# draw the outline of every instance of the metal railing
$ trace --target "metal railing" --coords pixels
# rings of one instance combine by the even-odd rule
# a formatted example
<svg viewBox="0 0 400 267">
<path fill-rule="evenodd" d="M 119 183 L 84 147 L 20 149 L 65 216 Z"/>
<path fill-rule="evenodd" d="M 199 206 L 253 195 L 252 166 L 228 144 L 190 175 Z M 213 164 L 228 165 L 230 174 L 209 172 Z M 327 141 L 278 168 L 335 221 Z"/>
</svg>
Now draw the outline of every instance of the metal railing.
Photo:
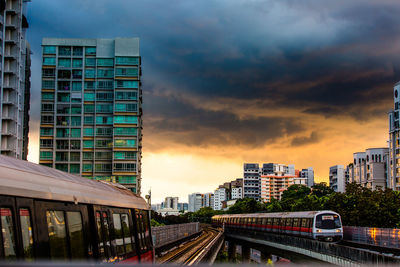
<svg viewBox="0 0 400 267">
<path fill-rule="evenodd" d="M 381 247 L 392 248 L 400 249 L 400 229 L 381 228 L 361 227 L 347 226 L 343 227 L 344 240 L 359 243 L 372 245 Z"/>
<path fill-rule="evenodd" d="M 178 224 L 155 227 L 152 227 L 152 231 L 153 241 L 155 247 L 160 247 L 165 245 L 179 240 L 190 236 L 199 232 L 200 231 L 198 222 L 193 222 L 195 223 Z"/>
</svg>

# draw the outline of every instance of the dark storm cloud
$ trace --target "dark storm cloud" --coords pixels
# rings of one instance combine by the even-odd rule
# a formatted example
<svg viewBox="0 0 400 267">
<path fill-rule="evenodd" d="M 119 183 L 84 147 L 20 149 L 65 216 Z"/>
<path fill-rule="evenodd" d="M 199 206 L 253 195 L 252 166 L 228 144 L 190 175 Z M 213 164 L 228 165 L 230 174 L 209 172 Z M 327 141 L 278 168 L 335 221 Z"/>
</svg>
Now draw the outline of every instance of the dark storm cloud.
<svg viewBox="0 0 400 267">
<path fill-rule="evenodd" d="M 302 137 L 296 137 L 292 140 L 291 145 L 294 146 L 300 146 L 309 144 L 316 143 L 321 139 L 321 137 L 317 132 L 313 131 L 314 132 L 311 132 L 310 136 Z"/>
<path fill-rule="evenodd" d="M 305 129 L 302 125 L 293 118 L 263 117 L 240 118 L 231 112 L 223 111 L 212 111 L 196 107 L 175 96 L 160 96 L 149 94 L 144 95 L 149 103 L 148 112 L 144 114 L 144 133 L 149 132 L 153 133 L 161 131 L 174 134 L 169 137 L 182 144 L 202 146 L 215 145 L 241 145 L 253 147 L 261 147 L 266 144 L 271 143 L 284 136 L 302 133 Z"/>
<path fill-rule="evenodd" d="M 33 49 L 33 117 L 38 116 L 40 88 L 40 45 L 42 37 L 112 38 L 118 36 L 139 36 L 141 40 L 141 51 L 143 66 L 143 91 L 151 87 L 172 92 L 172 95 L 187 95 L 193 97 L 242 100 L 253 103 L 257 100 L 261 108 L 267 111 L 288 107 L 297 110 L 299 114 L 315 114 L 327 117 L 346 116 L 355 119 L 367 119 L 389 109 L 392 97 L 392 86 L 400 77 L 399 69 L 400 55 L 400 4 L 396 1 L 339 0 L 334 2 L 317 0 L 303 1 L 250 1 L 246 0 L 192 1 L 165 0 L 144 1 L 109 1 L 69 0 L 45 1 L 36 0 L 29 4 L 30 29 L 27 33 Z M 144 113 L 152 128 L 157 131 L 180 132 L 186 136 L 180 141 L 193 144 L 204 142 L 204 135 L 222 143 L 263 144 L 288 133 L 295 134 L 306 129 L 293 119 L 264 116 L 242 119 L 228 111 L 213 111 L 196 108 L 173 97 L 163 98 L 150 93 L 144 100 Z M 319 141 L 311 135 L 309 139 L 293 139 L 294 145 L 309 141 Z"/>
</svg>

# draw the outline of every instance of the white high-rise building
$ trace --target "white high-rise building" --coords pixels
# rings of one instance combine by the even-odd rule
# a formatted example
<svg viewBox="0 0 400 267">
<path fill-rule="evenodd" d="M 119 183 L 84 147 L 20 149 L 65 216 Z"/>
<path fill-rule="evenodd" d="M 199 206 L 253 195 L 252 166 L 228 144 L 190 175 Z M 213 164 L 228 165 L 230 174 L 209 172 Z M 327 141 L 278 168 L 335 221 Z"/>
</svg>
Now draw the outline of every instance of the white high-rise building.
<svg viewBox="0 0 400 267">
<path fill-rule="evenodd" d="M 167 208 L 177 210 L 178 208 L 178 204 L 179 198 L 177 197 L 166 197 L 165 200 L 164 204 L 164 208 Z"/>
<path fill-rule="evenodd" d="M 203 196 L 202 206 L 205 207 L 209 207 L 213 208 L 214 206 L 214 194 L 212 193 L 205 193 Z"/>
<path fill-rule="evenodd" d="M 329 184 L 332 189 L 336 192 L 345 192 L 345 188 L 346 182 L 345 174 L 346 170 L 343 165 L 337 165 L 330 167 L 329 174 Z"/>
<path fill-rule="evenodd" d="M 31 51 L 25 35 L 28 24 L 26 16 L 27 0 L 7 0 L 0 3 L 0 25 L 1 29 L 0 48 L 0 127 L 0 150 L 1 154 L 20 159 L 26 159 L 28 151 L 29 112 L 30 92 L 30 57 Z"/>
<path fill-rule="evenodd" d="M 245 198 L 252 198 L 256 200 L 260 200 L 260 190 L 261 186 L 260 181 L 260 171 L 259 164 L 249 163 L 245 163 L 244 166 L 244 174 L 243 189 L 243 193 Z"/>
<path fill-rule="evenodd" d="M 394 109 L 390 111 L 388 115 L 389 123 L 389 150 L 387 162 L 387 186 L 393 190 L 400 191 L 400 81 L 394 85 Z"/>
<path fill-rule="evenodd" d="M 214 191 L 214 210 L 221 210 L 223 207 L 223 203 L 221 202 L 228 200 L 227 195 L 227 189 L 224 187 L 220 187 Z"/>
<path fill-rule="evenodd" d="M 308 167 L 310 168 L 302 169 L 302 171 L 300 173 L 300 177 L 305 178 L 306 178 L 306 184 L 308 187 L 312 187 L 314 184 L 314 171 L 312 167 Z"/>
</svg>

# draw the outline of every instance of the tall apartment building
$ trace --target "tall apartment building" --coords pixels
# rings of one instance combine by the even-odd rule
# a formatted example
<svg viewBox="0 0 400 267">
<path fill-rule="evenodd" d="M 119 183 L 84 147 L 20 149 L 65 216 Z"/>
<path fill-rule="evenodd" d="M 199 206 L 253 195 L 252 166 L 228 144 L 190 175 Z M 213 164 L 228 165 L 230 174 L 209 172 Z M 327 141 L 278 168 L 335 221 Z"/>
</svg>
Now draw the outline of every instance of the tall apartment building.
<svg viewBox="0 0 400 267">
<path fill-rule="evenodd" d="M 203 195 L 200 193 L 191 193 L 193 194 L 188 195 L 188 211 L 191 212 L 195 212 L 199 210 L 199 209 L 203 207 L 202 201 Z"/>
<path fill-rule="evenodd" d="M 174 209 L 177 210 L 178 208 L 178 202 L 179 198 L 177 197 L 166 197 L 164 203 L 164 208 Z"/>
<path fill-rule="evenodd" d="M 346 170 L 343 165 L 336 165 L 329 168 L 329 185 L 332 190 L 336 192 L 345 192 L 346 180 Z"/>
<path fill-rule="evenodd" d="M 243 178 L 244 176 L 243 185 L 243 193 L 245 198 L 252 198 L 256 200 L 260 200 L 260 171 L 259 164 L 251 163 L 244 163 L 244 173 Z"/>
<path fill-rule="evenodd" d="M 389 168 L 389 153 L 390 153 L 388 148 L 370 148 L 363 152 L 357 152 L 353 154 L 353 162 L 347 166 L 347 176 L 346 181 L 350 182 L 354 182 L 370 189 L 374 190 L 378 187 L 383 188 L 383 189 L 390 185 L 386 183 L 391 179 L 388 179 L 390 173 Z"/>
<path fill-rule="evenodd" d="M 0 2 L 0 37 L 0 75 L 0 105 L 0 152 L 5 155 L 26 160 L 28 147 L 29 113 L 30 89 L 30 48 L 26 38 L 26 30 L 28 26 L 26 15 L 26 6 L 28 1 L 24 0 L 4 0 Z"/>
<path fill-rule="evenodd" d="M 120 183 L 140 195 L 141 181 L 142 117 L 141 62 L 139 51 L 139 38 L 93 39 L 66 39 L 44 38 L 42 42 L 43 50 L 42 75 L 41 119 L 40 134 L 40 164 L 93 179 Z"/>
<path fill-rule="evenodd" d="M 281 199 L 282 194 L 286 189 L 292 185 L 297 184 L 301 184 L 305 185 L 305 179 L 303 179 L 298 176 L 291 175 L 284 173 L 279 174 L 275 173 L 270 173 L 272 174 L 261 175 L 260 180 L 261 178 L 261 200 L 264 202 L 270 202 L 273 198 L 279 200 Z M 298 182 L 304 180 L 304 183 Z"/>
<path fill-rule="evenodd" d="M 314 184 L 314 171 L 312 167 L 308 167 L 310 168 L 302 169 L 300 173 L 300 177 L 305 178 L 306 180 L 306 184 L 308 187 L 312 187 Z"/>
<path fill-rule="evenodd" d="M 390 111 L 388 115 L 389 123 L 389 140 L 388 169 L 387 186 L 393 190 L 400 191 L 400 81 L 394 85 L 394 109 Z"/>
<path fill-rule="evenodd" d="M 213 208 L 214 204 L 214 194 L 212 193 L 206 193 L 203 195 L 202 206 L 205 207 L 209 207 Z"/>
</svg>

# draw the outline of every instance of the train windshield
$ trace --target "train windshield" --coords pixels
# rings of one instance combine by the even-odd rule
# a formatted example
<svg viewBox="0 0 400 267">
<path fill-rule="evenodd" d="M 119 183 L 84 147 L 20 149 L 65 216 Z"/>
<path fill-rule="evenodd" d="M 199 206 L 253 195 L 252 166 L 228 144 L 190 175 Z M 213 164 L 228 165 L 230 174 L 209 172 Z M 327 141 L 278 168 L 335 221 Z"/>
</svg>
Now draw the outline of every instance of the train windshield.
<svg viewBox="0 0 400 267">
<path fill-rule="evenodd" d="M 340 228 L 341 226 L 341 222 L 339 216 L 335 214 L 331 214 L 327 213 L 325 214 L 321 214 L 316 216 L 316 223 L 315 227 L 317 228 L 324 229 L 331 229 Z"/>
</svg>

